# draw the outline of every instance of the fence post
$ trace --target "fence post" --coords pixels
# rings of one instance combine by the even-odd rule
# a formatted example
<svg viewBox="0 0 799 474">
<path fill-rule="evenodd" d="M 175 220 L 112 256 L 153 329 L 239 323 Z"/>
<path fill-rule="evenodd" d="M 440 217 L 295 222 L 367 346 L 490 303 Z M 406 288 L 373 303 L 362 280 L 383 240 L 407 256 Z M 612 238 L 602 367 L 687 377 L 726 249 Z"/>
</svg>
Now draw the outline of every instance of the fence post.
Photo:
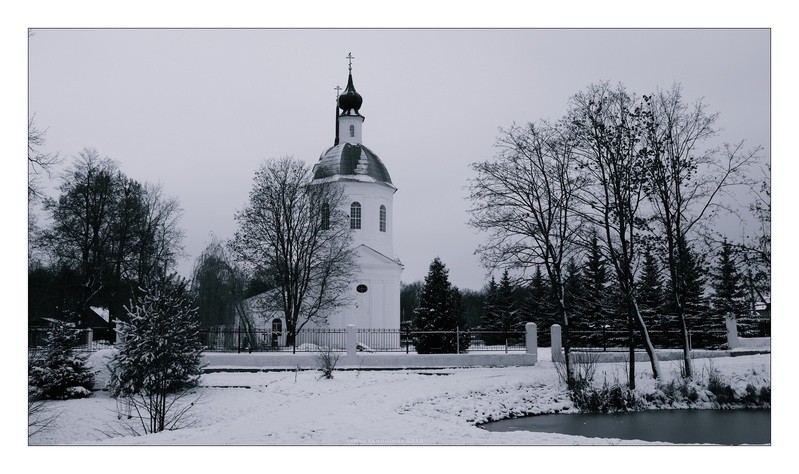
<svg viewBox="0 0 799 474">
<path fill-rule="evenodd" d="M 241 351 L 241 326 L 238 326 L 237 331 L 237 353 L 240 353 Z"/>
<path fill-rule="evenodd" d="M 525 326 L 526 334 L 525 333 L 526 353 L 529 354 L 533 354 L 537 355 L 537 325 L 531 322 L 527 322 Z"/>
<path fill-rule="evenodd" d="M 87 350 L 91 351 L 92 350 L 93 340 L 93 330 L 92 328 L 88 328 L 86 334 L 86 340 Z"/>
<path fill-rule="evenodd" d="M 406 325 L 406 354 L 409 354 L 410 338 L 410 325 Z"/>
<path fill-rule="evenodd" d="M 561 330 L 561 326 L 558 324 L 553 324 L 551 327 L 551 350 L 552 358 L 553 362 L 562 360 L 563 356 L 561 353 L 562 349 Z"/>
<path fill-rule="evenodd" d="M 356 343 L 357 335 L 357 329 L 356 325 L 352 324 L 348 324 L 346 328 L 346 347 L 347 355 L 354 357 L 356 356 L 357 342 Z"/>
<path fill-rule="evenodd" d="M 460 327 L 456 326 L 456 354 L 459 354 L 460 352 L 459 341 L 460 343 L 459 332 L 459 328 Z"/>
</svg>

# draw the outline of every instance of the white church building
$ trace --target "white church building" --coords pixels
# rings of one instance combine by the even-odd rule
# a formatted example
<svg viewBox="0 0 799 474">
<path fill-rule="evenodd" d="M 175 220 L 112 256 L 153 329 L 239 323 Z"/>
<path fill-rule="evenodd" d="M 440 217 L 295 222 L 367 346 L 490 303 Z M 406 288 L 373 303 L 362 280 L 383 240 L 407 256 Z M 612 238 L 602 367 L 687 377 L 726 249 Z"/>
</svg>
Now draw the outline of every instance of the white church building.
<svg viewBox="0 0 799 474">
<path fill-rule="evenodd" d="M 336 134 L 333 146 L 323 151 L 313 170 L 312 183 L 336 182 L 344 191 L 346 206 L 342 211 L 349 216 L 351 234 L 360 269 L 350 286 L 352 304 L 327 315 L 327 324 L 316 324 L 316 328 L 342 329 L 353 323 L 360 329 L 400 329 L 400 281 L 403 265 L 394 252 L 393 241 L 394 216 L 393 201 L 396 190 L 386 167 L 377 154 L 362 143 L 364 117 L 359 111 L 364 99 L 354 88 L 351 61 L 347 86 L 337 99 L 336 116 Z M 280 312 L 250 311 L 255 326 L 281 331 L 286 327 Z M 285 335 L 275 341 L 282 345 Z M 253 309 L 259 305 L 247 304 Z"/>
</svg>

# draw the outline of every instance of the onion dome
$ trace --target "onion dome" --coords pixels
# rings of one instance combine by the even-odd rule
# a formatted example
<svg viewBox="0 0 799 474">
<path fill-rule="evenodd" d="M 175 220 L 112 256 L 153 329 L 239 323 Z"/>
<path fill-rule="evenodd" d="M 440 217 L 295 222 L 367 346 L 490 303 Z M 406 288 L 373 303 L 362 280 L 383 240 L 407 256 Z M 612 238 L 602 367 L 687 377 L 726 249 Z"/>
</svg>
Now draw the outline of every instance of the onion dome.
<svg viewBox="0 0 799 474">
<path fill-rule="evenodd" d="M 377 155 L 362 144 L 343 143 L 332 147 L 323 152 L 313 169 L 313 180 L 333 181 L 338 180 L 350 180 L 381 183 L 393 186 L 391 179 L 386 167 Z"/>
<path fill-rule="evenodd" d="M 362 104 L 363 100 L 362 96 L 356 91 L 354 87 L 351 73 L 350 72 L 347 86 L 343 93 L 338 98 L 338 107 L 342 109 L 342 115 L 360 115 L 358 112 Z"/>
</svg>

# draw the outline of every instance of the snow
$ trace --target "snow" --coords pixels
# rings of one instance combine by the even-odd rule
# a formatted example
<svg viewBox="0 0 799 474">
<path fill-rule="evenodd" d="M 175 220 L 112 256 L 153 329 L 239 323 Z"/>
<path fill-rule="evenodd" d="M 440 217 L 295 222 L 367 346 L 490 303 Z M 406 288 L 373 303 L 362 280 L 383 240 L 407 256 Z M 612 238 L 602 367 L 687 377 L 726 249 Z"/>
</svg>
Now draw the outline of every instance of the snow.
<svg viewBox="0 0 799 474">
<path fill-rule="evenodd" d="M 251 373 L 229 372 L 204 374 L 194 394 L 199 400 L 192 412 L 192 425 L 177 430 L 142 436 L 123 435 L 122 420 L 117 420 L 117 402 L 104 391 L 95 391 L 90 398 L 49 402 L 54 413 L 60 413 L 52 430 L 30 437 L 31 445 L 93 444 L 116 445 L 581 445 L 650 444 L 642 441 L 584 437 L 547 433 L 521 432 L 488 432 L 475 425 L 481 422 L 531 414 L 575 411 L 557 376 L 547 348 L 539 350 L 539 363 L 532 367 L 474 368 L 432 370 L 336 371 L 332 380 L 319 380 L 319 372 L 313 370 Z M 747 356 L 694 360 L 697 374 L 715 368 L 734 384 L 743 386 L 753 378 L 770 384 L 770 355 Z M 625 379 L 624 365 L 620 363 L 599 364 L 596 381 Z M 638 389 L 654 390 L 655 384 L 650 375 L 648 364 L 639 362 L 636 367 Z M 667 361 L 662 364 L 666 379 L 679 377 L 679 361 Z M 89 360 L 105 361 L 109 354 L 98 354 Z"/>
</svg>

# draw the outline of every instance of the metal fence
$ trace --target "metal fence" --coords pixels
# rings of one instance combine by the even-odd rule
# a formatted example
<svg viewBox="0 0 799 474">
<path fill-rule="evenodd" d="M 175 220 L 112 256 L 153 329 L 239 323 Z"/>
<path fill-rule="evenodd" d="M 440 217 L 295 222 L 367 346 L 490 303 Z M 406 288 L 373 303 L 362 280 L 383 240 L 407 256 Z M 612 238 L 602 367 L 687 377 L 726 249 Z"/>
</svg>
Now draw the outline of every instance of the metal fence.
<svg viewBox="0 0 799 474">
<path fill-rule="evenodd" d="M 418 342 L 423 341 L 436 352 L 461 353 L 483 351 L 507 351 L 526 351 L 525 333 L 521 331 L 506 332 L 496 331 L 475 331 L 458 329 L 447 331 L 413 331 L 406 329 L 374 329 L 358 328 L 356 335 L 356 350 L 362 352 L 416 352 Z M 201 332 L 201 341 L 208 351 L 245 352 L 284 351 L 295 351 L 286 331 L 276 331 L 266 328 L 247 329 L 243 328 L 212 327 Z M 300 330 L 296 336 L 296 352 L 315 352 L 327 350 L 346 351 L 346 329 L 321 329 L 316 328 Z"/>
<path fill-rule="evenodd" d="M 249 329 L 243 328 L 213 327 L 200 332 L 201 342 L 205 347 L 207 351 L 245 352 L 278 351 L 295 351 L 294 345 L 290 343 L 290 336 L 284 331 L 274 331 L 270 329 L 260 328 Z M 329 349 L 336 351 L 346 351 L 346 329 L 313 328 L 300 330 L 296 336 L 296 352 L 316 352 Z"/>
<path fill-rule="evenodd" d="M 596 351 L 624 351 L 629 350 L 629 331 L 611 330 L 586 331 L 576 330 L 569 331 L 570 347 L 574 349 Z M 719 349 L 725 347 L 727 343 L 727 334 L 725 330 L 697 331 L 688 330 L 689 348 L 694 349 Z M 684 344 L 681 331 L 667 330 L 648 330 L 650 340 L 656 349 L 682 349 Z M 636 349 L 644 349 L 643 339 L 636 327 L 633 335 L 633 339 Z"/>
<path fill-rule="evenodd" d="M 110 347 L 112 347 L 111 341 L 107 339 L 97 339 L 98 334 L 103 334 L 102 332 L 90 329 L 76 329 L 67 329 L 77 335 L 77 342 L 72 348 L 78 351 L 94 351 Z M 30 327 L 28 330 L 28 348 L 32 351 L 40 350 L 46 348 L 48 344 L 48 334 L 52 328 L 44 327 Z"/>
</svg>

